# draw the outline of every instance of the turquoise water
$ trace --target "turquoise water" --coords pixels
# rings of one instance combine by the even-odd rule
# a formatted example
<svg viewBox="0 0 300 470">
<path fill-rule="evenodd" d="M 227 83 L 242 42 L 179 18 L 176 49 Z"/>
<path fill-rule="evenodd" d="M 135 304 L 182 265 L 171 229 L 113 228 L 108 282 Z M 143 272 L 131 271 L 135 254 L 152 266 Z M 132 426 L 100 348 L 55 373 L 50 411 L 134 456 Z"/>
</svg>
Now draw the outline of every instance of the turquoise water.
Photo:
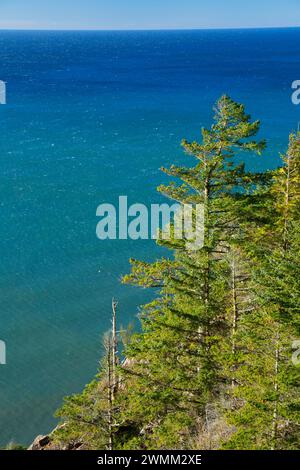
<svg viewBox="0 0 300 470">
<path fill-rule="evenodd" d="M 159 170 L 160 166 L 183 161 L 179 140 L 199 138 L 200 126 L 210 124 L 212 103 L 224 92 L 245 103 L 253 117 L 262 119 L 261 136 L 271 141 L 264 156 L 248 163 L 254 169 L 273 168 L 279 163 L 278 152 L 285 148 L 289 131 L 296 128 L 300 119 L 300 108 L 291 103 L 291 82 L 300 78 L 300 29 L 280 30 L 137 32 L 0 32 L 0 79 L 7 82 L 7 105 L 0 107 L 0 163 L 1 217 L 0 338 L 7 344 L 7 366 L 0 366 L 0 445 L 12 440 L 28 443 L 34 436 L 48 431 L 56 423 L 52 416 L 64 395 L 81 390 L 95 373 L 101 350 L 101 334 L 110 327 L 110 307 L 112 295 L 119 299 L 121 323 L 125 324 L 136 318 L 139 305 L 151 298 L 151 293 L 119 285 L 120 276 L 128 271 L 128 257 L 150 260 L 163 253 L 152 241 L 99 241 L 96 237 L 96 207 L 103 202 L 117 202 L 118 195 L 128 195 L 129 203 L 140 202 L 148 204 L 161 201 L 154 188 L 166 179 Z"/>
</svg>

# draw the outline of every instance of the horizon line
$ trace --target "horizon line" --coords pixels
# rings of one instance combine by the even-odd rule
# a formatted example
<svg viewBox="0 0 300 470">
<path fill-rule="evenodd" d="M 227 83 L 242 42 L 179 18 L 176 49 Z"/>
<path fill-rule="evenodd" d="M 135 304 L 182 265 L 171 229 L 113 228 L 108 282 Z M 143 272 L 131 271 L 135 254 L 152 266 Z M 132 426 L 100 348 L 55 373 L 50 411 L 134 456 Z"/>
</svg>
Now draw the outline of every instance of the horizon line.
<svg viewBox="0 0 300 470">
<path fill-rule="evenodd" d="M 58 31 L 65 32 L 91 32 L 125 32 L 162 31 L 213 31 L 236 30 L 261 30 L 284 29 L 296 29 L 300 28 L 300 25 L 296 25 L 294 26 L 252 26 L 230 27 L 204 27 L 186 28 L 182 27 L 178 28 L 173 27 L 157 28 L 130 28 L 126 29 L 120 28 L 101 28 L 58 28 L 1 28 L 0 26 L 0 31 L 16 31 L 14 32 L 37 31 L 41 32 L 43 31 L 54 32 Z"/>
</svg>

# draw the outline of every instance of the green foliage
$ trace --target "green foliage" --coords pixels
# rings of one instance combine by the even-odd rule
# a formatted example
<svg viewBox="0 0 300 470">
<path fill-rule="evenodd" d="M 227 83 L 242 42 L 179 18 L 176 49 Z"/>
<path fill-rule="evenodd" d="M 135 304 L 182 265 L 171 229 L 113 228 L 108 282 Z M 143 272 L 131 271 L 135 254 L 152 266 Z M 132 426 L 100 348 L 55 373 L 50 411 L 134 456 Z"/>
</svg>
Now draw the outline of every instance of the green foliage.
<svg viewBox="0 0 300 470">
<path fill-rule="evenodd" d="M 236 104 L 229 97 L 223 96 L 216 105 L 215 122 L 210 129 L 202 129 L 202 143 L 182 141 L 185 151 L 196 159 L 196 166 L 191 168 L 172 167 L 163 171 L 183 182 L 179 185 L 161 186 L 158 191 L 180 203 L 200 203 L 204 205 L 205 219 L 204 247 L 192 252 L 183 243 L 173 239 L 158 241 L 174 251 L 174 261 L 166 266 L 166 261 L 147 264 L 135 261 L 131 274 L 123 280 L 134 285 L 161 287 L 161 295 L 157 300 L 144 307 L 142 315 L 143 332 L 134 336 L 126 354 L 132 361 L 131 370 L 124 373 L 128 400 L 130 408 L 128 419 L 133 417 L 140 424 L 141 445 L 148 447 L 169 448 L 175 445 L 182 449 L 186 444 L 188 434 L 195 434 L 199 420 L 205 421 L 206 407 L 212 403 L 217 403 L 223 388 L 223 376 L 220 350 L 223 339 L 229 334 L 226 312 L 228 300 L 228 280 L 230 269 L 227 258 L 231 239 L 237 231 L 239 209 L 252 194 L 255 176 L 245 172 L 244 164 L 236 164 L 233 159 L 235 150 L 261 153 L 265 142 L 248 141 L 258 132 L 259 122 L 252 123 L 243 106 Z M 171 422 L 178 440 L 174 444 Z"/>
<path fill-rule="evenodd" d="M 16 443 L 14 442 L 10 442 L 6 447 L 4 450 L 9 450 L 16 451 L 20 450 L 24 451 L 27 450 L 27 447 L 21 444 Z"/>
<path fill-rule="evenodd" d="M 231 413 L 230 421 L 237 427 L 237 433 L 224 445 L 228 448 L 275 449 L 298 449 L 300 441 L 299 425 L 300 419 L 300 401 L 298 392 L 300 383 L 300 368 L 292 363 L 292 343 L 299 333 L 300 312 L 299 249 L 300 167 L 300 134 L 291 135 L 287 154 L 283 156 L 283 166 L 274 172 L 267 200 L 267 217 L 262 230 L 250 233 L 255 246 L 251 242 L 250 255 L 253 260 L 250 268 L 251 286 L 255 301 L 254 311 L 240 322 L 238 334 L 239 338 L 238 344 L 241 356 L 239 367 L 236 373 L 237 383 L 232 392 L 233 398 L 241 404 Z M 263 207 L 266 208 L 266 199 L 262 198 Z"/>
<path fill-rule="evenodd" d="M 140 315 L 142 327 L 140 332 L 127 336 L 123 353 L 127 360 L 116 368 L 111 358 L 111 345 L 106 348 L 107 353 L 99 375 L 81 394 L 67 398 L 59 414 L 65 424 L 56 434 L 58 443 L 83 442 L 87 449 L 184 449 L 201 445 L 237 449 L 293 449 L 299 447 L 299 399 L 297 394 L 300 378 L 300 368 L 292 362 L 292 342 L 299 334 L 300 325 L 299 308 L 299 259 L 300 237 L 299 221 L 300 181 L 300 134 L 291 135 L 289 147 L 281 168 L 261 174 L 248 172 L 241 161 L 246 151 L 252 160 L 265 149 L 265 142 L 255 140 L 260 121 L 252 121 L 243 106 L 224 96 L 216 103 L 213 126 L 209 129 L 201 129 L 202 143 L 183 141 L 184 151 L 194 159 L 194 166 L 161 168 L 173 181 L 158 188 L 161 193 L 182 205 L 186 203 L 202 204 L 204 208 L 204 244 L 195 251 L 183 240 L 176 239 L 173 221 L 168 239 L 162 238 L 157 242 L 171 250 L 171 259 L 163 258 L 153 263 L 131 260 L 131 273 L 124 277 L 123 282 L 138 287 L 155 289 L 156 299 L 143 307 Z M 211 436 L 211 429 L 218 429 L 218 441 Z"/>
</svg>

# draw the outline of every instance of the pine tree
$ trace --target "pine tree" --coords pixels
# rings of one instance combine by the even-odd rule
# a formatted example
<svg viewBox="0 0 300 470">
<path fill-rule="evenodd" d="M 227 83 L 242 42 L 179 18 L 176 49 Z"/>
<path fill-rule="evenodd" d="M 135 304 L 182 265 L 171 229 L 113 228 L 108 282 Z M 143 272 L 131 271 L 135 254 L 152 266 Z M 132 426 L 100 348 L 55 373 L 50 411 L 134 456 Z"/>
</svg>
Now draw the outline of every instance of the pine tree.
<svg viewBox="0 0 300 470">
<path fill-rule="evenodd" d="M 94 380 L 86 386 L 82 393 L 66 397 L 63 405 L 55 415 L 63 421 L 63 426 L 59 426 L 57 430 L 54 434 L 54 440 L 64 447 L 71 447 L 82 446 L 87 449 L 100 449 L 115 450 L 115 445 L 116 437 L 120 427 L 119 418 L 119 411 L 117 400 L 119 385 L 118 366 L 119 368 L 118 346 L 118 342 L 116 322 L 116 315 L 117 303 L 114 299 L 112 302 L 112 326 L 111 331 L 104 335 L 103 341 L 103 345 L 105 353 L 100 365 L 100 371 L 96 376 Z"/>
<path fill-rule="evenodd" d="M 105 340 L 106 353 L 99 373 L 94 381 L 86 387 L 83 393 L 67 398 L 59 414 L 65 425 L 56 432 L 59 443 L 76 445 L 82 443 L 89 449 L 156 449 L 219 448 L 222 438 L 225 449 L 298 449 L 300 442 L 299 422 L 300 416 L 300 402 L 297 389 L 300 383 L 300 368 L 292 361 L 293 343 L 300 333 L 300 229 L 299 225 L 300 185 L 300 133 L 292 134 L 287 152 L 279 169 L 261 174 L 247 172 L 243 163 L 238 163 L 246 150 L 251 158 L 264 149 L 265 143 L 254 140 L 259 128 L 259 121 L 252 122 L 242 106 L 223 95 L 216 105 L 214 123 L 210 129 L 202 129 L 202 143 L 183 141 L 184 151 L 196 160 L 196 166 L 163 168 L 164 173 L 182 182 L 178 186 L 175 181 L 159 187 L 159 191 L 182 207 L 186 204 L 193 204 L 192 229 L 197 222 L 197 205 L 202 205 L 204 218 L 202 247 L 193 245 L 187 233 L 181 239 L 176 236 L 176 216 L 171 223 L 168 238 L 162 231 L 158 243 L 170 249 L 173 256 L 151 263 L 131 260 L 131 273 L 124 277 L 124 283 L 156 290 L 156 299 L 141 308 L 141 331 L 128 338 L 123 353 L 127 359 L 120 365 L 116 323 L 116 304 L 113 300 L 112 330 Z"/>
<path fill-rule="evenodd" d="M 223 375 L 220 370 L 219 348 L 223 337 L 228 335 L 228 322 L 225 314 L 228 295 L 228 282 L 229 270 L 227 257 L 230 238 L 237 228 L 239 207 L 245 203 L 258 176 L 246 173 L 244 164 L 237 164 L 234 157 L 244 151 L 261 153 L 266 143 L 251 140 L 259 130 L 259 121 L 252 122 L 242 106 L 224 95 L 218 102 L 215 109 L 215 122 L 210 129 L 202 129 L 202 143 L 182 141 L 185 151 L 196 159 L 196 166 L 163 168 L 165 173 L 182 181 L 180 187 L 173 183 L 168 186 L 160 186 L 159 191 L 169 198 L 181 204 L 204 204 L 204 242 L 202 248 L 195 251 L 189 249 L 186 240 L 178 240 L 172 237 L 168 240 L 162 239 L 158 242 L 174 251 L 174 261 L 163 260 L 150 265 L 133 260 L 132 273 L 123 281 L 139 286 L 160 288 L 160 297 L 143 308 L 142 316 L 142 333 L 136 335 L 126 352 L 132 363 L 131 369 L 126 371 L 127 379 L 127 418 L 140 423 L 140 435 L 130 445 L 165 448 L 186 446 L 187 436 L 200 420 L 205 420 L 206 407 L 218 399 L 223 385 Z"/>
<path fill-rule="evenodd" d="M 299 235 L 300 171 L 300 134 L 291 134 L 287 154 L 283 156 L 283 166 L 274 172 L 266 200 L 268 201 L 267 211 L 268 216 L 262 228 L 255 231 L 250 231 L 251 241 L 249 251 L 253 261 L 251 265 L 252 288 L 256 298 L 255 310 L 241 322 L 239 334 L 240 367 L 238 371 L 238 386 L 234 391 L 234 396 L 240 403 L 231 419 L 237 428 L 237 432 L 225 446 L 232 448 L 276 449 L 299 448 L 299 436 L 300 402 L 297 392 L 300 382 L 300 371 L 292 362 L 292 338 L 299 334 L 300 309 L 299 304 Z"/>
</svg>

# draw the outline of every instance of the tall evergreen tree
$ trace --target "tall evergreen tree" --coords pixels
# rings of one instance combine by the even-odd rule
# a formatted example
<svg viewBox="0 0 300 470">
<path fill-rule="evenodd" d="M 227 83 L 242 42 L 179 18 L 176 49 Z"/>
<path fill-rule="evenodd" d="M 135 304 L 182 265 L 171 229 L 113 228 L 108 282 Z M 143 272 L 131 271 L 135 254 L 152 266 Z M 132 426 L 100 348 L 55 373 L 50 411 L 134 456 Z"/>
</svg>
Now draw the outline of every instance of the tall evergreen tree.
<svg viewBox="0 0 300 470">
<path fill-rule="evenodd" d="M 63 423 L 54 434 L 55 441 L 66 448 L 70 447 L 74 448 L 83 446 L 86 449 L 101 449 L 114 450 L 116 446 L 116 441 L 120 426 L 119 417 L 120 411 L 117 402 L 118 390 L 120 386 L 118 372 L 119 359 L 118 352 L 118 341 L 116 321 L 116 316 L 117 302 L 112 300 L 112 326 L 111 331 L 104 335 L 103 346 L 105 353 L 100 365 L 100 370 L 93 381 L 86 386 L 82 393 L 70 396 L 65 398 L 63 406 L 57 411 L 57 416 L 62 419 Z M 120 432 L 125 433 L 124 429 Z"/>
<path fill-rule="evenodd" d="M 299 448 L 299 437 L 300 403 L 296 387 L 300 385 L 300 371 L 292 362 L 292 347 L 293 339 L 299 332 L 300 309 L 299 304 L 299 231 L 300 175 L 300 134 L 291 134 L 288 151 L 283 157 L 283 166 L 274 172 L 267 196 L 267 208 L 262 204 L 268 215 L 262 227 L 256 231 L 250 230 L 250 245 L 252 288 L 256 300 L 254 312 L 243 320 L 239 333 L 240 363 L 238 374 L 238 386 L 233 393 L 240 403 L 231 421 L 237 426 L 237 432 L 225 446 L 236 448 L 273 449 Z"/>
<path fill-rule="evenodd" d="M 156 290 L 156 298 L 141 309 L 142 330 L 127 341 L 124 351 L 126 359 L 121 365 L 118 359 L 115 302 L 112 331 L 106 339 L 106 353 L 100 374 L 81 394 L 68 398 L 59 413 L 65 424 L 55 435 L 62 444 L 83 442 L 89 448 L 122 449 L 154 449 L 219 448 L 222 438 L 224 447 L 234 449 L 297 449 L 300 443 L 299 420 L 300 404 L 297 389 L 300 383 L 300 368 L 292 362 L 292 345 L 300 330 L 300 265 L 299 260 L 300 238 L 299 216 L 300 192 L 300 133 L 292 134 L 287 152 L 279 169 L 261 174 L 246 172 L 244 163 L 239 163 L 244 152 L 248 152 L 250 158 L 264 149 L 266 143 L 254 140 L 259 128 L 259 121 L 252 122 L 242 106 L 224 95 L 216 105 L 214 122 L 210 129 L 202 129 L 202 143 L 182 141 L 185 152 L 196 160 L 195 166 L 162 168 L 166 174 L 180 181 L 158 187 L 159 191 L 182 207 L 188 203 L 194 206 L 192 225 L 196 223 L 196 205 L 201 204 L 204 210 L 203 247 L 192 245 L 187 233 L 181 240 L 176 235 L 176 217 L 171 224 L 169 237 L 161 236 L 158 243 L 170 249 L 174 256 L 150 263 L 133 260 L 131 273 L 123 278 L 125 283 Z"/>
<path fill-rule="evenodd" d="M 236 163 L 236 153 L 240 154 L 244 151 L 261 152 L 266 143 L 253 140 L 259 129 L 259 121 L 252 122 L 242 106 L 224 95 L 218 102 L 215 109 L 215 121 L 210 129 L 202 129 L 202 143 L 182 141 L 185 152 L 197 159 L 195 167 L 178 167 L 173 165 L 170 169 L 162 168 L 165 173 L 182 181 L 180 187 L 173 183 L 168 186 L 160 186 L 159 191 L 169 198 L 183 205 L 187 203 L 204 205 L 204 241 L 202 249 L 190 250 L 186 240 L 178 240 L 172 237 L 168 240 L 160 240 L 160 244 L 174 250 L 174 261 L 163 260 L 152 264 L 132 261 L 132 274 L 124 278 L 124 282 L 147 287 L 160 287 L 160 297 L 143 309 L 143 332 L 135 336 L 126 354 L 132 361 L 132 369 L 125 371 L 127 378 L 127 401 L 128 419 L 133 417 L 142 424 L 139 438 L 134 445 L 152 447 L 185 446 L 186 434 L 196 427 L 199 420 L 205 419 L 207 405 L 217 400 L 223 385 L 223 376 L 220 370 L 219 350 L 222 337 L 228 335 L 228 324 L 225 313 L 228 294 L 227 290 L 229 271 L 227 256 L 229 240 L 238 227 L 238 207 L 244 203 L 258 176 L 246 173 L 244 164 Z"/>
</svg>

